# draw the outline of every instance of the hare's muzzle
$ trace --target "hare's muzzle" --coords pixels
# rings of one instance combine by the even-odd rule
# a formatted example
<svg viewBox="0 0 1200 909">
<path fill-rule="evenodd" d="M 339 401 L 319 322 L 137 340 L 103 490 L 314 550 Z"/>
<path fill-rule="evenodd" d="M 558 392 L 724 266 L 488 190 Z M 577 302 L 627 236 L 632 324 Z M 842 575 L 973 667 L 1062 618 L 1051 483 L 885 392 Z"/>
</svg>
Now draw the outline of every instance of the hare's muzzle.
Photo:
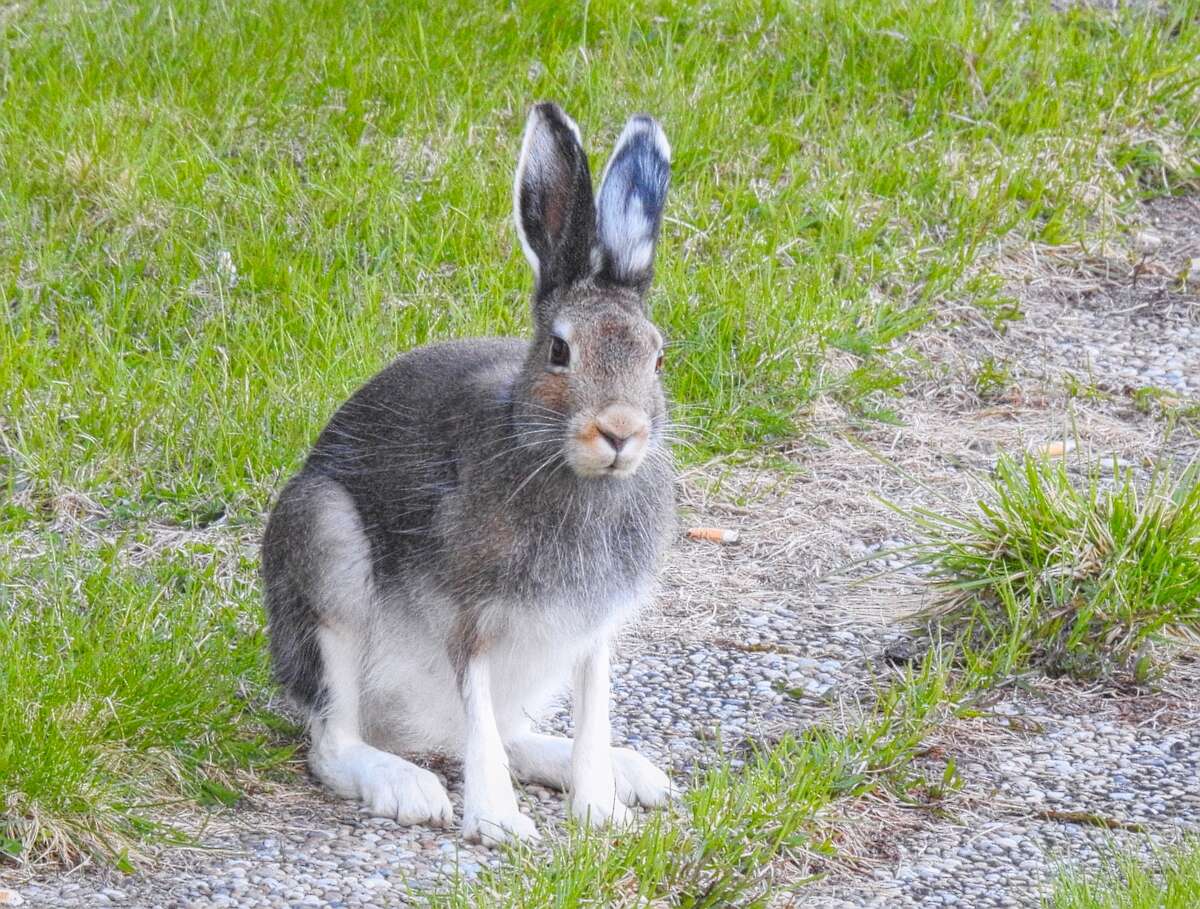
<svg viewBox="0 0 1200 909">
<path fill-rule="evenodd" d="M 582 424 L 573 436 L 569 448 L 569 460 L 573 469 L 582 476 L 601 477 L 622 477 L 632 475 L 642 463 L 647 449 L 650 423 L 646 414 L 639 409 L 623 405 L 610 405 Z"/>
</svg>

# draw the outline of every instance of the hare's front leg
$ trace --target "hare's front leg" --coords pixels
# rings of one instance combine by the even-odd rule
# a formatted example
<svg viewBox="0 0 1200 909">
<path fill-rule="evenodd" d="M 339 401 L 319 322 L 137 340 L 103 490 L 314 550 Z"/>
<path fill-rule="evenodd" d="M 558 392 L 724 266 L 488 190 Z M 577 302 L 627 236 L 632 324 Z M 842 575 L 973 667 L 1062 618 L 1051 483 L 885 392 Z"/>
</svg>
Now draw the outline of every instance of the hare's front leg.
<svg viewBox="0 0 1200 909">
<path fill-rule="evenodd" d="M 669 782 L 664 774 L 639 755 L 626 749 L 612 750 L 609 712 L 610 690 L 610 655 L 607 641 L 600 641 L 582 657 L 576 669 L 573 707 L 576 733 L 571 752 L 570 782 L 572 814 L 579 820 L 594 826 L 609 822 L 626 823 L 633 818 L 628 804 L 663 804 L 669 791 Z"/>
<path fill-rule="evenodd" d="M 573 812 L 577 818 L 593 825 L 628 820 L 632 814 L 624 806 L 660 807 L 668 804 L 673 790 L 669 778 L 646 758 L 629 748 L 611 748 L 610 743 L 609 703 L 610 695 L 608 643 L 602 640 L 580 659 L 575 672 L 574 703 L 575 739 L 539 734 L 524 726 L 506 743 L 513 773 L 520 780 L 542 784 L 570 793 Z"/>
<path fill-rule="evenodd" d="M 571 752 L 570 785 L 572 815 L 584 822 L 595 826 L 612 821 L 623 823 L 630 819 L 629 809 L 617 798 L 612 756 L 609 705 L 610 694 L 609 649 L 607 642 L 602 640 L 581 658 L 575 670 L 573 708 L 576 734 Z"/>
<path fill-rule="evenodd" d="M 464 754 L 464 813 L 463 834 L 466 839 L 493 846 L 509 839 L 538 839 L 537 831 L 533 821 L 519 811 L 510 775 L 508 760 L 495 717 L 491 687 L 491 665 L 487 654 L 470 658 L 462 678 L 461 691 L 466 717 L 466 736 Z"/>
</svg>

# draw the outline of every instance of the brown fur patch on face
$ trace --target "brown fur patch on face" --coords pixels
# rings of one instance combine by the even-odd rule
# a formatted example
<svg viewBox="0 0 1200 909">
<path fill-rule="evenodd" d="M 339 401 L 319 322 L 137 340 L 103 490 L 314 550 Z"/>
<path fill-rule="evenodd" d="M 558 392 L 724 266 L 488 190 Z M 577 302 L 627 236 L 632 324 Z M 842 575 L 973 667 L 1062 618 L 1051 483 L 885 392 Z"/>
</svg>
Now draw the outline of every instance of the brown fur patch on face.
<svg viewBox="0 0 1200 909">
<path fill-rule="evenodd" d="M 599 428 L 594 421 L 589 421 L 584 427 L 580 429 L 576 436 L 582 443 L 590 444 L 594 442 L 599 438 L 600 432 Z"/>
<path fill-rule="evenodd" d="M 534 402 L 560 413 L 567 413 L 569 403 L 569 390 L 567 376 L 559 374 L 546 372 L 539 376 L 533 383 L 530 389 L 530 396 Z"/>
<path fill-rule="evenodd" d="M 628 321 L 624 319 L 607 318 L 599 323 L 598 334 L 602 337 L 612 340 L 630 343 L 636 341 L 637 335 Z"/>
</svg>

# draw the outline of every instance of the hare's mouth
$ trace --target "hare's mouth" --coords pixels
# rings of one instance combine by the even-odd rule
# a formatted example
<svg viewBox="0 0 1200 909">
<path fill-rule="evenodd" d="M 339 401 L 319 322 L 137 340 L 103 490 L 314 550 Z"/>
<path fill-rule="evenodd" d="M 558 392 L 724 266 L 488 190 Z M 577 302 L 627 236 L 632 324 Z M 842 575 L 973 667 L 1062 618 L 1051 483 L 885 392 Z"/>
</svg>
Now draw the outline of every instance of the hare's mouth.
<svg viewBox="0 0 1200 909">
<path fill-rule="evenodd" d="M 644 450 L 640 446 L 638 451 L 600 452 L 595 450 L 595 445 L 568 444 L 566 458 L 572 470 L 580 477 L 617 479 L 631 476 L 637 472 L 644 459 Z"/>
<path fill-rule="evenodd" d="M 588 480 L 617 480 L 634 475 L 642 464 L 642 458 L 620 458 L 598 469 L 593 466 L 572 463 L 571 468 L 575 470 L 576 475 L 588 478 Z"/>
<path fill-rule="evenodd" d="M 642 459 L 640 455 L 636 458 L 623 457 L 619 455 L 614 458 L 612 463 L 608 465 L 604 472 L 605 476 L 616 478 L 631 476 L 636 472 L 641 463 Z"/>
</svg>

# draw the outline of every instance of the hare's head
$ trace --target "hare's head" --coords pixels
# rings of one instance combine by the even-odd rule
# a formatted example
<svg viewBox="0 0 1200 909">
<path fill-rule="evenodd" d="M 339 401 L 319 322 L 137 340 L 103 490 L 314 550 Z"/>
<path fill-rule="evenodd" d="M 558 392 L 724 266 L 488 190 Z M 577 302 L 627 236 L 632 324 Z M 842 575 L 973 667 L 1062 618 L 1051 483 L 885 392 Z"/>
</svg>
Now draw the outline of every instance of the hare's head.
<svg viewBox="0 0 1200 909">
<path fill-rule="evenodd" d="M 658 378 L 663 364 L 663 337 L 646 316 L 645 299 L 652 278 L 654 254 L 669 180 L 670 147 L 658 123 L 646 115 L 632 118 L 620 136 L 594 196 L 588 163 L 576 124 L 555 104 L 537 104 L 529 117 L 515 179 L 514 202 L 517 232 L 535 275 L 533 310 L 535 332 L 521 384 L 521 398 L 532 410 L 554 418 L 564 427 L 564 456 L 576 474 L 586 477 L 624 477 L 632 475 L 661 441 L 666 404 Z"/>
</svg>

